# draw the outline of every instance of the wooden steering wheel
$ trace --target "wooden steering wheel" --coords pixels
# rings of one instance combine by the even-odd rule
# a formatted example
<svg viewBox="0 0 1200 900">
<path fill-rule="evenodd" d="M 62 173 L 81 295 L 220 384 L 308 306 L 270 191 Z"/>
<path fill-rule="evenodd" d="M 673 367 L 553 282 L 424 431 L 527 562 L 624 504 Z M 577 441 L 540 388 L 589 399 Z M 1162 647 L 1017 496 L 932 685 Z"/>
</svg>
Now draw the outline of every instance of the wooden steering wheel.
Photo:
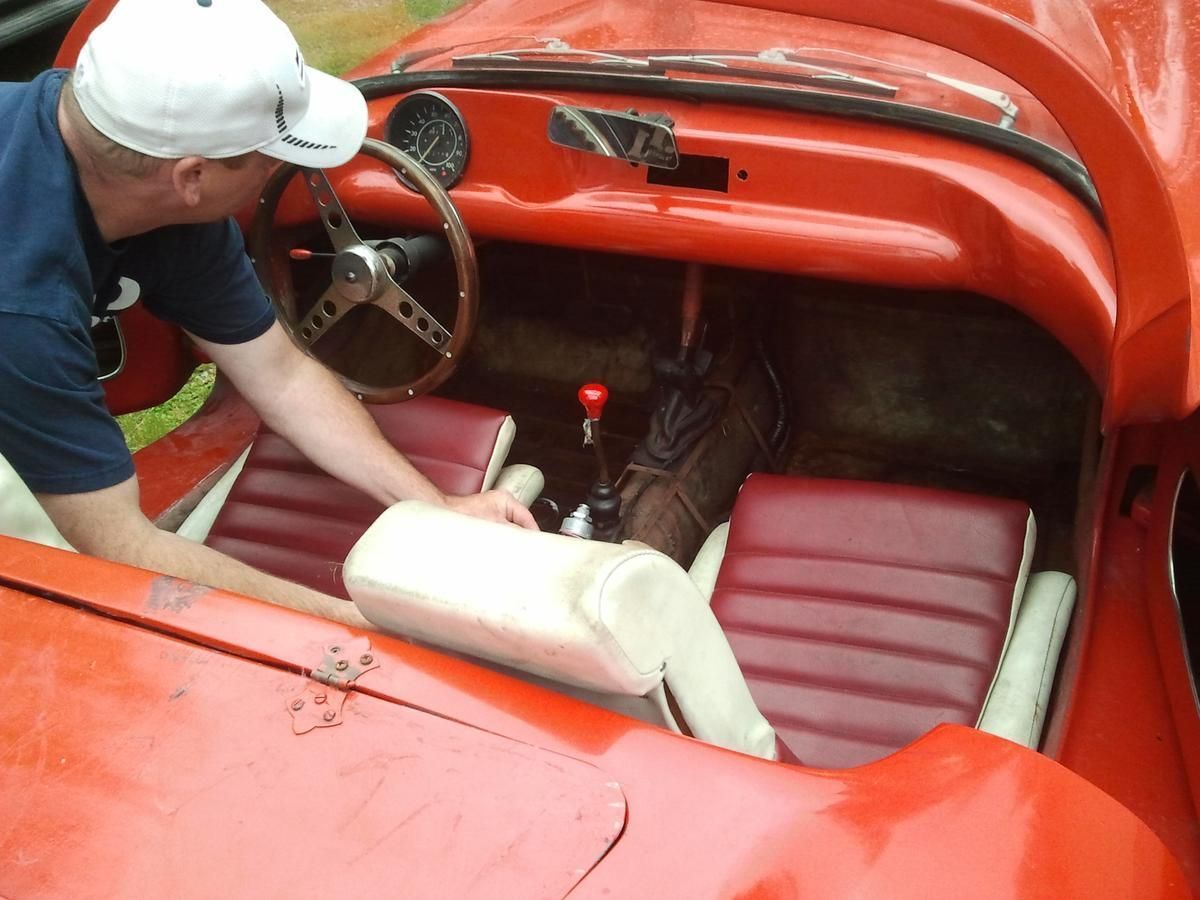
<svg viewBox="0 0 1200 900">
<path fill-rule="evenodd" d="M 259 279 L 294 341 L 314 358 L 313 347 L 330 331 L 331 327 L 357 306 L 372 305 L 386 312 L 437 353 L 437 360 L 427 371 L 407 383 L 386 386 L 369 384 L 331 366 L 347 388 L 367 402 L 388 403 L 410 399 L 433 390 L 450 377 L 471 340 L 478 315 L 478 273 L 473 244 L 466 227 L 446 191 L 419 163 L 389 144 L 368 137 L 359 152 L 386 163 L 419 192 L 436 213 L 451 250 L 457 278 L 457 299 L 452 330 L 443 326 L 395 277 L 396 259 L 381 242 L 366 242 L 359 236 L 323 171 L 302 169 L 288 163 L 279 167 L 266 183 L 249 235 L 248 249 Z M 274 219 L 283 191 L 297 174 L 302 174 L 334 250 L 329 283 L 316 300 L 301 311 L 290 275 L 287 250 L 278 242 Z"/>
</svg>

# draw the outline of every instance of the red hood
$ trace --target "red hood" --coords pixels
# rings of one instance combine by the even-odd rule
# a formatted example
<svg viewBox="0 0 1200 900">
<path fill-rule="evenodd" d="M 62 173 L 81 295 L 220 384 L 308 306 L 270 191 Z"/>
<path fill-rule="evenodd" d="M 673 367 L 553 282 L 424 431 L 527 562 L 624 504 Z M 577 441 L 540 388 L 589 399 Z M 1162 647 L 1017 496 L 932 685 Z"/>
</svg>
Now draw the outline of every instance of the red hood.
<svg viewBox="0 0 1200 900">
<path fill-rule="evenodd" d="M 208 897 L 219 896 L 587 897 L 1094 897 L 1116 893 L 1165 899 L 1189 896 L 1183 875 L 1158 836 L 1112 798 L 1057 763 L 1005 740 L 959 726 L 942 726 L 898 753 L 857 769 L 826 771 L 778 765 L 705 745 L 408 643 L 402 639 L 372 634 L 369 647 L 343 625 L 153 573 L 0 537 L 0 610 L 10 625 L 0 635 L 9 675 L 0 735 L 0 896 Z M 301 674 L 317 667 L 331 642 L 372 653 L 374 664 L 343 695 Z M 329 710 L 342 711 L 336 727 L 310 727 Z"/>
</svg>

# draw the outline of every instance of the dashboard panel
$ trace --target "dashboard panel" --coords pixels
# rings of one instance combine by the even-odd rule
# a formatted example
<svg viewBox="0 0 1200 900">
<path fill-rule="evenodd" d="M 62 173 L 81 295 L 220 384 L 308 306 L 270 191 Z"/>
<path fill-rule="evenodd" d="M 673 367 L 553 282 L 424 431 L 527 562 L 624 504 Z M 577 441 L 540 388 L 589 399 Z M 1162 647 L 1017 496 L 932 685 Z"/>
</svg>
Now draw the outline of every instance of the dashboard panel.
<svg viewBox="0 0 1200 900">
<path fill-rule="evenodd" d="M 448 87 L 436 93 L 447 105 L 429 109 L 429 90 L 371 100 L 369 136 L 409 141 L 419 154 L 439 150 L 445 137 L 420 139 L 419 123 L 397 137 L 396 110 L 414 106 L 427 123 L 446 121 L 433 113 L 453 108 L 471 145 L 449 193 L 476 241 L 495 239 L 616 252 L 902 288 L 970 290 L 1009 303 L 1034 318 L 1068 347 L 1095 380 L 1104 377 L 1115 321 L 1114 278 L 1107 236 L 1086 208 L 1053 178 L 1013 157 L 968 142 L 895 125 L 781 110 L 579 91 L 543 91 Z M 553 144 L 546 135 L 552 111 L 561 104 L 665 116 L 672 120 L 682 167 L 674 174 Z M 406 228 L 434 230 L 438 223 L 419 196 L 397 182 L 398 176 L 360 159 L 333 174 L 339 195 L 351 214 L 379 224 L 403 223 Z M 281 204 L 279 217 L 311 217 L 300 196 L 294 208 Z"/>
</svg>

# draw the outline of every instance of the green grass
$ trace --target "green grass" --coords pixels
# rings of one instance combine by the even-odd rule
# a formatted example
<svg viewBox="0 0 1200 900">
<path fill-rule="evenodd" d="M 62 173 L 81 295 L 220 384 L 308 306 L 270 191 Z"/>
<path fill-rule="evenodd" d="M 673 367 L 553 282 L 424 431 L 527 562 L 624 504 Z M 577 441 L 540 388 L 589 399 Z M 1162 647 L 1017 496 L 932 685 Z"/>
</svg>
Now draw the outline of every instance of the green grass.
<svg viewBox="0 0 1200 900">
<path fill-rule="evenodd" d="M 332 74 L 340 74 L 383 50 L 419 26 L 460 6 L 463 0 L 342 0 L 338 2 L 314 2 L 310 0 L 266 0 L 268 6 L 292 29 L 309 65 Z"/>
<path fill-rule="evenodd" d="M 463 0 L 410 0 L 408 7 L 411 16 L 421 22 L 431 21 L 455 9 L 462 4 Z"/>
<path fill-rule="evenodd" d="M 445 14 L 460 6 L 464 0 L 282 0 L 267 0 L 267 4 L 292 30 L 310 65 L 332 74 L 340 74 L 384 49 L 425 22 Z M 175 397 L 160 406 L 116 418 L 131 451 L 136 451 L 168 433 L 195 413 L 211 393 L 216 374 L 213 365 L 200 366 Z"/>
<path fill-rule="evenodd" d="M 162 405 L 138 412 L 116 417 L 130 451 L 135 451 L 157 440 L 191 417 L 203 404 L 211 392 L 215 381 L 216 371 L 214 364 L 206 364 L 197 368 L 190 379 L 176 395 Z"/>
</svg>

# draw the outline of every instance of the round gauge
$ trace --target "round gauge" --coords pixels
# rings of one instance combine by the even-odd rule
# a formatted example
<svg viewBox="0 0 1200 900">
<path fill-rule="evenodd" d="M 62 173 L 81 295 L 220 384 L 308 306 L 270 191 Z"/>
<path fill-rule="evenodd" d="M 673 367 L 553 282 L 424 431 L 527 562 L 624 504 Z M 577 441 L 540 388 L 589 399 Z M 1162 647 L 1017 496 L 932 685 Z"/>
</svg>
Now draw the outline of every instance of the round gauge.
<svg viewBox="0 0 1200 900">
<path fill-rule="evenodd" d="M 451 102 L 437 92 L 419 91 L 407 96 L 397 104 L 389 115 L 385 128 L 386 140 L 421 163 L 445 189 L 449 189 L 461 180 L 468 159 L 469 145 L 468 133 L 462 116 Z"/>
</svg>

